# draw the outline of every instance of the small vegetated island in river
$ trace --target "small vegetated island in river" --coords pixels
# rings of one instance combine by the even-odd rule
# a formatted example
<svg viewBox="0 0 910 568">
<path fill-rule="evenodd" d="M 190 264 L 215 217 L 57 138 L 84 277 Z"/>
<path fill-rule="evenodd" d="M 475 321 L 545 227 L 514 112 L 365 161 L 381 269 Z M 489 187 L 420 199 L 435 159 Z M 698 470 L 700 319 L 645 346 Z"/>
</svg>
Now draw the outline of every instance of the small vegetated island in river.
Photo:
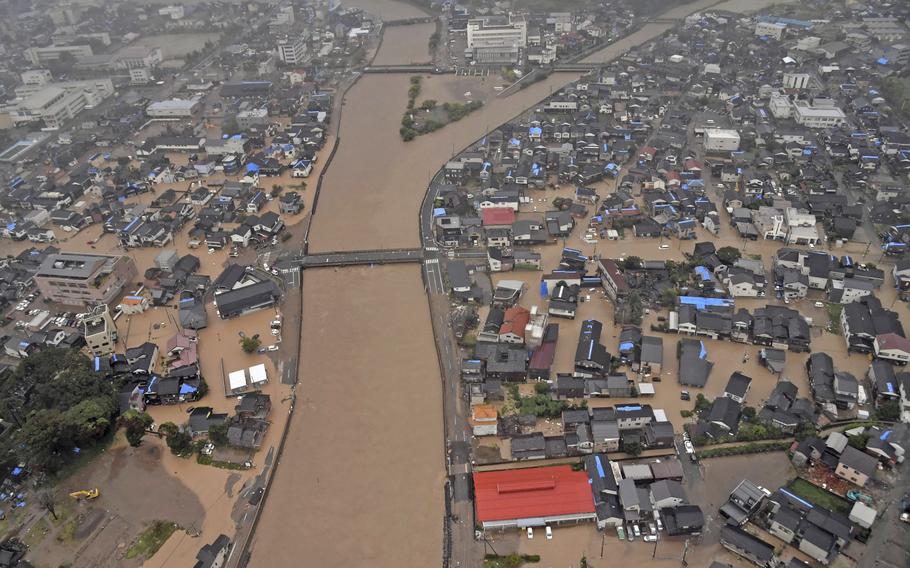
<svg viewBox="0 0 910 568">
<path fill-rule="evenodd" d="M 418 106 L 417 101 L 421 91 L 421 76 L 411 77 L 411 83 L 408 93 L 408 104 L 401 122 L 400 134 L 403 140 L 408 141 L 412 140 L 418 136 L 438 130 L 448 124 L 459 120 L 482 107 L 483 103 L 479 101 L 469 101 L 465 103 L 452 103 L 448 102 L 440 104 L 435 100 L 431 99 L 423 100 Z"/>
</svg>

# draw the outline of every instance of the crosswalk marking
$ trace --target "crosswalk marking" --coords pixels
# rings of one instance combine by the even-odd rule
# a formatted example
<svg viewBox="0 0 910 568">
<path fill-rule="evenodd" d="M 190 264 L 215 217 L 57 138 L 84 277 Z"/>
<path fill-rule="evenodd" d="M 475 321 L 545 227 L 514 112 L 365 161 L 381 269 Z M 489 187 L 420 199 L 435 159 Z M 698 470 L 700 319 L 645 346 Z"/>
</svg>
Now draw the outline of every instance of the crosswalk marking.
<svg viewBox="0 0 910 568">
<path fill-rule="evenodd" d="M 439 259 L 434 259 L 426 259 L 425 262 L 426 265 L 437 264 L 439 264 Z"/>
</svg>

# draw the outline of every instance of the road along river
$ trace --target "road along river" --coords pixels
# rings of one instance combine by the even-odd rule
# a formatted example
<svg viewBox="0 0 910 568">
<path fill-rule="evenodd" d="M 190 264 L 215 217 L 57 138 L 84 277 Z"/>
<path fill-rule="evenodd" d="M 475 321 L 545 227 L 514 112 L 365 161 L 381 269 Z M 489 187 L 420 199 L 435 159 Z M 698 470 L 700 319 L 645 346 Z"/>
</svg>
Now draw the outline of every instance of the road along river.
<svg viewBox="0 0 910 568">
<path fill-rule="evenodd" d="M 441 560 L 443 528 L 444 441 L 440 373 L 435 355 L 426 297 L 417 265 L 308 270 L 305 278 L 302 322 L 303 342 L 296 406 L 286 444 L 252 542 L 251 566 L 438 566 Z M 419 247 L 418 210 L 432 174 L 457 151 L 577 77 L 573 74 L 555 74 L 506 98 L 495 98 L 496 77 L 423 76 L 421 98 L 442 102 L 486 101 L 482 109 L 457 122 L 406 144 L 398 133 L 410 83 L 410 75 L 364 75 L 346 94 L 337 152 L 324 180 L 309 240 L 310 252 Z M 379 56 L 417 62 L 427 58 L 427 42 L 433 26 L 407 26 L 415 32 L 386 35 Z M 358 2 L 388 20 L 423 16 L 419 10 L 402 2 Z M 599 62 L 609 61 L 631 47 L 631 42 L 621 42 L 590 56 Z M 662 33 L 668 26 L 656 25 L 637 32 L 633 43 L 643 43 Z M 689 5 L 693 12 L 706 2 Z"/>
</svg>

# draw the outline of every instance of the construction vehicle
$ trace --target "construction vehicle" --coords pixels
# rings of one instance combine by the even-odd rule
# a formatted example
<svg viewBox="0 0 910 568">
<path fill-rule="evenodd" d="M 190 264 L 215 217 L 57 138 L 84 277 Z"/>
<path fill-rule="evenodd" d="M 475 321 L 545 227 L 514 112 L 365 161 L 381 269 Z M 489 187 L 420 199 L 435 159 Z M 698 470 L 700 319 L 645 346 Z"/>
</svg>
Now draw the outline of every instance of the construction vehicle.
<svg viewBox="0 0 910 568">
<path fill-rule="evenodd" d="M 92 500 L 96 498 L 100 495 L 100 490 L 97 488 L 93 488 L 95 489 L 77 491 L 69 494 L 70 497 L 79 500 Z"/>
</svg>

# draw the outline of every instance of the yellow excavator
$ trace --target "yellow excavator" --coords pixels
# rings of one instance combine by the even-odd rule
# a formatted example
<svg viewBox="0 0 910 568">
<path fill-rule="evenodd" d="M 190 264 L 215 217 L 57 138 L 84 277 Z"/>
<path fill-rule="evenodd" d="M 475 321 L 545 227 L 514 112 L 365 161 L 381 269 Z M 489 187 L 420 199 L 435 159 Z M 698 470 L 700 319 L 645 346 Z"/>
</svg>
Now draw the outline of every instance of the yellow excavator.
<svg viewBox="0 0 910 568">
<path fill-rule="evenodd" d="M 96 498 L 100 495 L 100 490 L 97 488 L 93 488 L 95 489 L 77 491 L 69 494 L 70 497 L 79 500 L 92 500 Z"/>
</svg>

